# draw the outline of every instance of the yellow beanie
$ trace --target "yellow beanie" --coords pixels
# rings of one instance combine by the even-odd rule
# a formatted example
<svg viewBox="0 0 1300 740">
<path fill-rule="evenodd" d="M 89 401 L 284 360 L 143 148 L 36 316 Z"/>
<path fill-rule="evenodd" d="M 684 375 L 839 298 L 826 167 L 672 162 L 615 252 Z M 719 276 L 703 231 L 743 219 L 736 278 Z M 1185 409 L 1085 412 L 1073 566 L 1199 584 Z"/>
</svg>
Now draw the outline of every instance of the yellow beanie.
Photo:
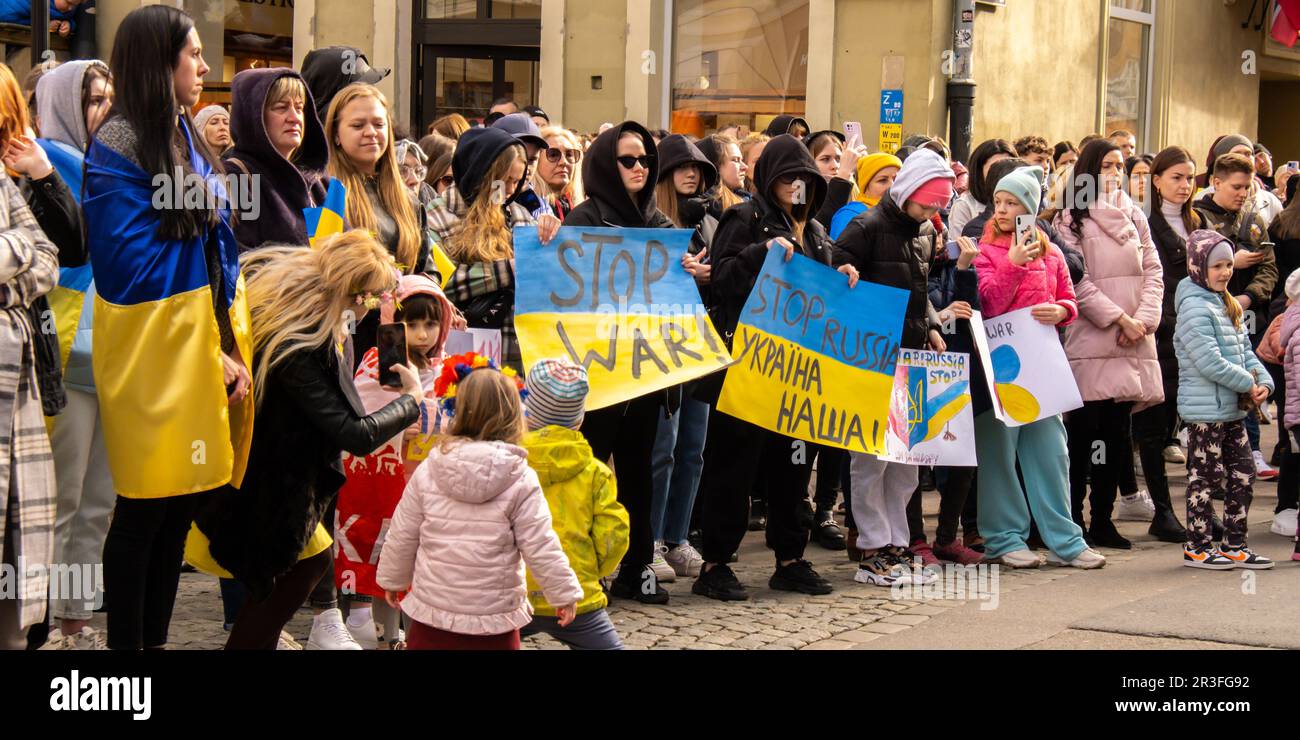
<svg viewBox="0 0 1300 740">
<path fill-rule="evenodd" d="M 874 153 L 859 159 L 856 166 L 857 200 L 870 206 L 874 207 L 880 198 L 868 198 L 865 194 L 865 187 L 879 171 L 887 167 L 901 168 L 903 163 L 898 157 L 887 153 Z"/>
</svg>

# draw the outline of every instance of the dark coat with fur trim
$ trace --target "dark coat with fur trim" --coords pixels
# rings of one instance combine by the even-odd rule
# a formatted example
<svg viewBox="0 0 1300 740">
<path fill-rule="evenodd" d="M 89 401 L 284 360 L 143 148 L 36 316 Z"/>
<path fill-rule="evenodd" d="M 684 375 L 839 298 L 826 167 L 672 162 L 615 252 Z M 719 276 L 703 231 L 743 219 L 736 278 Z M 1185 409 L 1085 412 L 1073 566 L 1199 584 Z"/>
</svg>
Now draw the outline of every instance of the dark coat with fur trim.
<svg viewBox="0 0 1300 740">
<path fill-rule="evenodd" d="M 239 490 L 227 485 L 209 494 L 195 515 L 196 525 L 210 539 L 210 555 L 247 587 L 253 600 L 260 601 L 270 594 L 276 579 L 294 566 L 321 518 L 345 481 L 340 451 L 366 456 L 420 418 L 417 401 L 404 394 L 367 417 L 345 364 L 330 344 L 315 350 L 294 353 L 270 372 L 255 422 L 247 471 Z"/>
</svg>

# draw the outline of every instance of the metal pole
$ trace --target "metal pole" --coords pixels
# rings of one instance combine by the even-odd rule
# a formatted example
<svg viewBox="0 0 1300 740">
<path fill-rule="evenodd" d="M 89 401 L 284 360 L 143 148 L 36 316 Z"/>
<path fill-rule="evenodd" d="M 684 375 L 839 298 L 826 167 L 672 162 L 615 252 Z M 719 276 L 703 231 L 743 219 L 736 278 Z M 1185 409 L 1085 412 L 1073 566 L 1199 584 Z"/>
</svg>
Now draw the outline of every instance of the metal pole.
<svg viewBox="0 0 1300 740">
<path fill-rule="evenodd" d="M 949 143 L 953 160 L 965 162 L 969 158 L 972 142 L 972 125 L 976 85 L 973 78 L 974 0 L 954 0 L 953 73 L 946 86 L 949 114 Z"/>
<path fill-rule="evenodd" d="M 45 54 L 49 49 L 49 27 L 50 23 L 49 4 L 47 0 L 31 0 L 31 27 L 32 31 L 31 54 L 31 62 L 32 68 L 45 61 Z"/>
</svg>

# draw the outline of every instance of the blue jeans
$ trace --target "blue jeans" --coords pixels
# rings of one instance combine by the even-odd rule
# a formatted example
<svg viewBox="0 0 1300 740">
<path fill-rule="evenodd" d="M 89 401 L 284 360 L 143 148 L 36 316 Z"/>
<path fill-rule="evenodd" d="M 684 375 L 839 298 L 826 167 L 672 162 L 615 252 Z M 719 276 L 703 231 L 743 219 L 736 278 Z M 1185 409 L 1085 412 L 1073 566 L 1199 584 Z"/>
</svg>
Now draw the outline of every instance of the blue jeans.
<svg viewBox="0 0 1300 740">
<path fill-rule="evenodd" d="M 576 650 L 623 650 L 624 646 L 606 610 L 602 609 L 579 615 L 566 627 L 559 627 L 557 617 L 534 616 L 532 622 L 520 630 L 520 636 L 524 637 L 538 633 L 544 633 Z"/>
<path fill-rule="evenodd" d="M 703 457 L 710 406 L 686 395 L 680 409 L 670 417 L 660 419 L 652 455 L 652 484 L 651 523 L 655 540 L 675 544 L 687 541 L 691 515 L 703 467 Z"/>
</svg>

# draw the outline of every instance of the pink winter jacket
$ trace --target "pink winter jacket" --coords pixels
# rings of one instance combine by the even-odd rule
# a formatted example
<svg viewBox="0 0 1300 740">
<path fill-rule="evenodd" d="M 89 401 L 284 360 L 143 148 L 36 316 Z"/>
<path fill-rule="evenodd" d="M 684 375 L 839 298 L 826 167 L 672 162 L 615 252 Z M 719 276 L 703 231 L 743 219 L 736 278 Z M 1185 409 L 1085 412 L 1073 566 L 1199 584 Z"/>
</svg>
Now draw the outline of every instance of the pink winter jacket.
<svg viewBox="0 0 1300 740">
<path fill-rule="evenodd" d="M 1286 295 L 1291 301 L 1284 314 L 1279 334 L 1279 341 L 1285 351 L 1283 362 L 1287 389 L 1297 389 L 1286 394 L 1283 424 L 1287 430 L 1300 425 L 1300 330 L 1300 291 L 1300 270 L 1296 270 L 1288 278 L 1285 285 Z"/>
<path fill-rule="evenodd" d="M 1064 243 L 1083 252 L 1086 273 L 1075 289 L 1081 319 L 1067 329 L 1065 346 L 1083 401 L 1105 400 L 1132 401 L 1140 408 L 1163 402 L 1163 388 L 1154 333 L 1161 320 L 1163 291 L 1162 268 L 1152 240 L 1146 217 L 1124 192 L 1096 201 L 1081 228 L 1081 235 L 1075 235 L 1070 210 L 1059 211 L 1054 223 Z M 1114 323 L 1125 313 L 1144 324 L 1148 335 L 1133 346 L 1121 346 L 1117 340 L 1121 330 Z"/>
<path fill-rule="evenodd" d="M 1020 267 L 1008 258 L 1012 235 L 995 236 L 991 225 L 980 244 L 980 252 L 973 264 L 977 272 L 980 303 L 983 315 L 994 317 L 1019 309 L 1046 303 L 1053 303 L 1066 309 L 1068 315 L 1058 326 L 1065 326 L 1074 321 L 1078 312 L 1073 285 L 1062 253 L 1039 231 L 1040 241 L 1048 247 L 1042 258 L 1034 260 Z"/>
<path fill-rule="evenodd" d="M 526 591 L 525 562 L 550 604 L 557 607 L 574 604 L 583 598 L 583 591 L 554 532 L 548 505 L 535 472 L 528 465 L 524 448 L 502 442 L 459 441 L 445 452 L 439 444 L 413 474 L 394 513 L 378 564 L 376 583 L 391 592 L 409 589 L 400 606 L 410 618 L 436 628 L 463 635 L 497 635 L 529 624 L 532 613 Z"/>
</svg>

